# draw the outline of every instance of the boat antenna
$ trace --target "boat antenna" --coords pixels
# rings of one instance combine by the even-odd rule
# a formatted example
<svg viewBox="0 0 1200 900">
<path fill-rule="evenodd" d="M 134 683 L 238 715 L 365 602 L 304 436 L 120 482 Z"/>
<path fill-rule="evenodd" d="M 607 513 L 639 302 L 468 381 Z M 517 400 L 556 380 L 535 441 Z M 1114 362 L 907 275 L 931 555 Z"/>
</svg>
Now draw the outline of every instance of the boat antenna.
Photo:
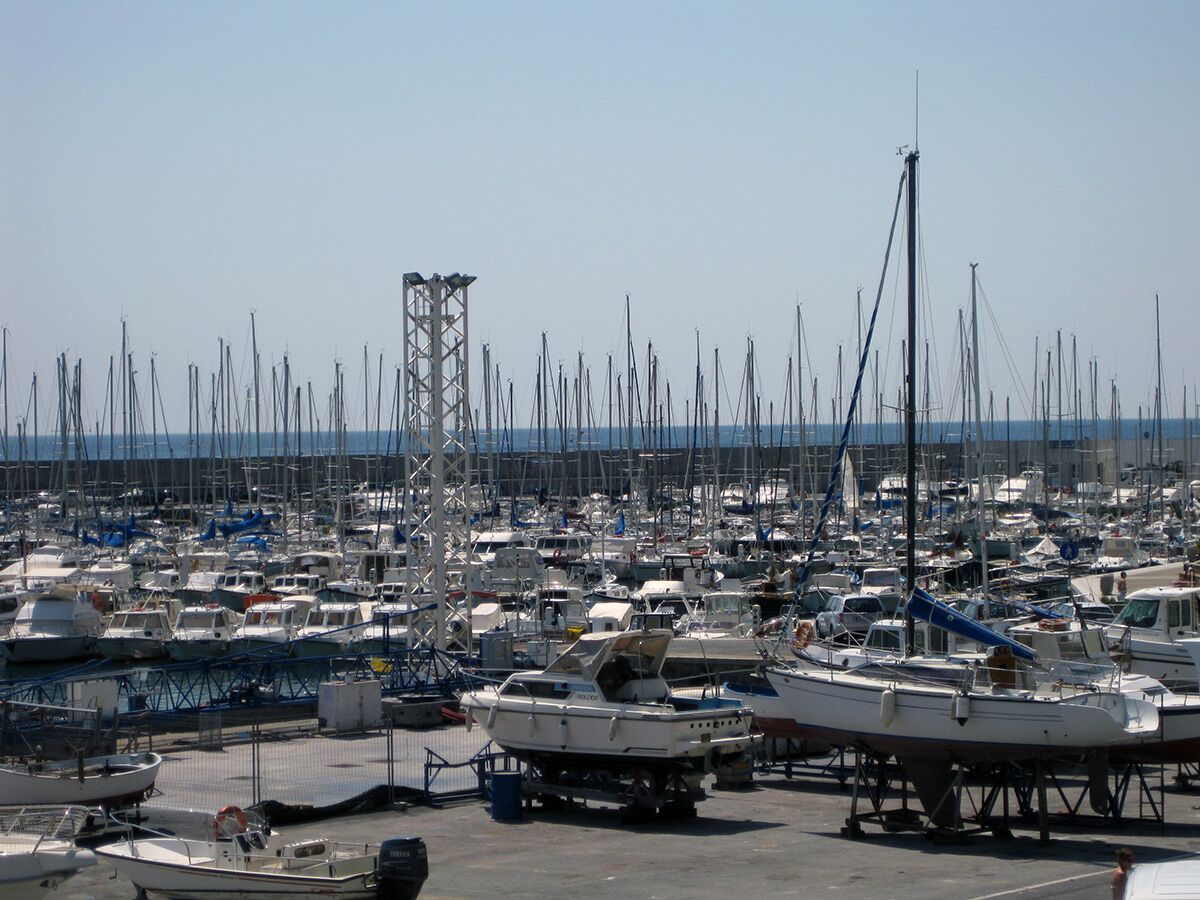
<svg viewBox="0 0 1200 900">
<path fill-rule="evenodd" d="M 914 150 L 919 153 L 919 68 L 915 74 L 914 114 L 914 142 L 913 146 Z"/>
</svg>

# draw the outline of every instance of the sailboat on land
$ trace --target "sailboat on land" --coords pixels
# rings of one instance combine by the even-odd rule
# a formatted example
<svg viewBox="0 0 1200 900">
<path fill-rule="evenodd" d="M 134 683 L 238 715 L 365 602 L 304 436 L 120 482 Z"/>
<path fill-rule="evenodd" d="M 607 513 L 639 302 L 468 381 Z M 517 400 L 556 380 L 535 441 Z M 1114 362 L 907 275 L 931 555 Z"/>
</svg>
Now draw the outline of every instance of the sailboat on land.
<svg viewBox="0 0 1200 900">
<path fill-rule="evenodd" d="M 1154 704 L 1122 693 L 1119 688 L 1040 681 L 1031 670 L 1032 650 L 982 627 L 972 638 L 992 648 L 986 658 L 967 665 L 920 667 L 906 664 L 913 653 L 913 618 L 916 613 L 940 627 L 958 627 L 953 610 L 916 588 L 915 531 L 916 509 L 916 212 L 918 152 L 908 153 L 902 183 L 907 188 L 908 312 L 906 420 L 906 465 L 907 590 L 905 660 L 893 665 L 869 665 L 849 671 L 830 668 L 778 665 L 767 668 L 767 677 L 794 719 L 800 736 L 864 750 L 879 757 L 895 756 L 909 768 L 921 793 L 922 783 L 944 782 L 954 761 L 987 762 L 1036 759 L 1132 745 L 1153 735 L 1160 725 Z M 849 412 L 852 420 L 878 309 L 877 299 Z M 845 452 L 845 432 L 839 453 Z"/>
</svg>

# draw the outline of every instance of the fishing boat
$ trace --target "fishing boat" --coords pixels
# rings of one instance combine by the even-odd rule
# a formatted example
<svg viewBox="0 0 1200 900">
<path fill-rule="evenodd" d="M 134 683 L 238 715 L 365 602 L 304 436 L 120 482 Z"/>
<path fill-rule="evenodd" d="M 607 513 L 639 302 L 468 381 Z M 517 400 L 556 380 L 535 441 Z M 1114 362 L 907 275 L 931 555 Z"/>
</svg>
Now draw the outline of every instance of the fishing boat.
<svg viewBox="0 0 1200 900">
<path fill-rule="evenodd" d="M 0 893 L 8 900 L 39 900 L 58 890 L 61 885 L 79 871 L 96 863 L 95 855 L 91 851 L 75 847 L 73 838 L 78 826 L 76 820 L 83 811 L 75 808 L 55 809 L 16 809 L 0 812 Z"/>
<path fill-rule="evenodd" d="M 292 654 L 297 657 L 322 657 L 356 652 L 364 640 L 367 624 L 371 618 L 372 604 L 368 602 L 360 603 L 332 602 L 309 608 L 306 621 L 297 634 Z"/>
<path fill-rule="evenodd" d="M 1115 621 L 1106 628 L 1108 636 L 1131 671 L 1148 675 L 1171 687 L 1182 686 L 1194 689 L 1200 673 L 1182 640 L 1200 637 L 1200 612 L 1196 604 L 1200 596 L 1200 586 L 1181 586 L 1142 589 L 1130 593 Z"/>
<path fill-rule="evenodd" d="M 244 651 L 257 651 L 277 649 L 286 649 L 290 655 L 290 642 L 295 640 L 310 610 L 320 605 L 316 596 L 296 595 L 285 599 L 254 604 L 247 612 L 237 631 L 234 648 Z"/>
<path fill-rule="evenodd" d="M 673 634 L 667 629 L 583 634 L 543 671 L 514 673 L 501 686 L 480 688 L 465 693 L 460 703 L 470 722 L 480 724 L 491 739 L 516 756 L 554 767 L 641 769 L 652 772 L 685 769 L 705 771 L 738 757 L 753 745 L 749 729 L 751 711 L 740 703 L 715 696 L 684 696 L 672 691 L 660 674 Z"/>
<path fill-rule="evenodd" d="M 181 609 L 175 621 L 172 638 L 167 645 L 168 654 L 173 661 L 190 661 L 220 657 L 229 653 L 238 627 L 242 619 L 241 615 L 216 602 L 197 606 L 187 606 Z"/>
<path fill-rule="evenodd" d="M 104 627 L 98 607 L 102 602 L 98 595 L 60 587 L 52 593 L 37 595 L 25 601 L 19 610 L 7 636 L 0 644 L 4 654 L 11 662 L 57 662 L 92 656 L 97 653 L 97 640 Z"/>
<path fill-rule="evenodd" d="M 109 805 L 138 802 L 148 797 L 153 788 L 163 758 L 158 753 L 149 752 L 73 759 L 51 762 L 33 761 L 15 765 L 0 766 L 0 796 L 8 805 Z"/>
<path fill-rule="evenodd" d="M 139 890 L 175 900 L 198 900 L 221 896 L 255 900 L 284 897 L 328 896 L 342 898 L 417 898 L 428 872 L 425 844 L 418 838 L 392 838 L 380 844 L 353 844 L 317 838 L 289 843 L 275 850 L 268 846 L 268 833 L 250 824 L 250 816 L 237 807 L 226 806 L 213 818 L 211 834 L 199 839 L 152 833 L 144 828 L 131 830 L 125 840 L 97 848 L 96 855 L 108 862 Z"/>
<path fill-rule="evenodd" d="M 166 657 L 173 634 L 170 604 L 163 602 L 146 602 L 127 610 L 120 610 L 113 613 L 98 640 L 98 649 L 106 658 L 116 661 L 128 661 Z M 169 601 L 177 606 L 179 601 Z"/>
</svg>

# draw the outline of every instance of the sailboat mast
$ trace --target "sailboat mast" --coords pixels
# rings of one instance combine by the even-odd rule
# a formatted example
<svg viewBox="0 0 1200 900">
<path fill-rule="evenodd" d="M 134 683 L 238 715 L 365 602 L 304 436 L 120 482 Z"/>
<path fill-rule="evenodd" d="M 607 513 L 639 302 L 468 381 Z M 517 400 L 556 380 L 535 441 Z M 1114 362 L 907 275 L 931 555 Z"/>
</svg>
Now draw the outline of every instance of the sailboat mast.
<svg viewBox="0 0 1200 900">
<path fill-rule="evenodd" d="M 985 510 L 985 481 L 981 411 L 981 395 L 976 283 L 976 273 L 977 263 L 971 263 L 971 353 L 972 359 L 971 372 L 973 387 L 974 402 L 976 466 L 979 552 L 981 567 L 981 587 L 986 617 L 990 617 L 988 610 L 988 594 L 989 590 L 987 544 Z"/>
<path fill-rule="evenodd" d="M 906 458 L 906 502 L 905 506 L 906 536 L 906 569 L 907 589 L 910 596 L 916 585 L 916 525 L 917 503 L 916 441 L 917 295 L 917 164 L 920 152 L 915 149 L 905 157 L 907 188 L 907 318 L 905 424 Z M 906 656 L 915 653 L 913 616 L 906 604 L 905 621 Z"/>
</svg>

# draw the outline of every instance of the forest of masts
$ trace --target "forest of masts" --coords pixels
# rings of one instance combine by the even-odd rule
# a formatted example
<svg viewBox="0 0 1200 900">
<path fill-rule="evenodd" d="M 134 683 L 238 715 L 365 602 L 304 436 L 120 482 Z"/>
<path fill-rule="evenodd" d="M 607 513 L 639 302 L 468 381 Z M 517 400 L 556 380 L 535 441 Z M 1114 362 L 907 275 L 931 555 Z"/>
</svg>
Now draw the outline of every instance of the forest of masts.
<svg viewBox="0 0 1200 900">
<path fill-rule="evenodd" d="M 94 391 L 81 359 L 60 353 L 49 397 L 33 372 L 23 406 L 12 407 L 8 328 L 4 328 L 0 391 L 6 505 L 40 491 L 60 494 L 64 514 L 72 491 L 128 506 L 141 494 L 171 490 L 190 505 L 223 503 L 231 495 L 283 500 L 346 488 L 351 475 L 375 488 L 396 486 L 407 418 L 403 371 L 365 346 L 349 389 L 350 366 L 335 359 L 330 384 L 301 378 L 288 357 L 264 367 L 252 311 L 249 326 L 249 365 L 235 368 L 232 342 L 219 337 L 215 370 L 188 363 L 186 427 L 182 430 L 163 400 L 156 355 L 150 354 L 147 374 L 140 368 L 122 318 L 120 353 L 109 357 L 99 404 L 84 401 Z M 490 495 L 499 496 L 502 459 L 521 458 L 516 485 L 510 463 L 505 491 L 568 499 L 596 491 L 617 496 L 636 486 L 650 498 L 702 484 L 716 492 L 732 481 L 752 488 L 768 479 L 783 479 L 801 497 L 823 489 L 834 449 L 817 427 L 823 422 L 841 425 L 856 371 L 846 372 L 862 354 L 862 304 L 859 290 L 857 353 L 844 355 L 840 343 L 831 388 L 809 366 L 802 312 L 797 305 L 783 386 L 773 399 L 763 388 L 757 344 L 749 336 L 734 380 L 718 348 L 704 354 L 697 332 L 694 375 L 682 392 L 663 371 L 653 342 L 635 345 L 626 297 L 624 353 L 606 355 L 599 378 L 581 351 L 568 363 L 555 359 L 543 332 L 532 372 L 533 401 L 525 411 L 515 406 L 514 385 L 485 343 L 470 421 L 475 477 Z M 1071 477 L 1048 466 L 1049 447 L 1088 441 L 1133 439 L 1131 455 L 1105 474 L 1094 452 L 1092 470 L 1072 473 L 1081 480 L 1110 481 L 1122 467 L 1192 472 L 1189 392 L 1184 385 L 1182 458 L 1169 459 L 1164 448 L 1161 351 L 1152 399 L 1136 406 L 1137 430 L 1124 435 L 1121 393 L 1114 379 L 1101 386 L 1098 359 L 1081 364 L 1075 335 L 1036 339 L 1025 379 L 997 328 L 993 333 L 1019 397 L 997 399 L 984 384 L 976 393 L 970 334 L 975 305 L 957 314 L 957 341 L 947 378 L 932 372 L 929 341 L 925 341 L 919 399 L 925 477 L 944 480 L 964 458 L 945 451 L 971 440 L 975 421 L 982 422 L 987 474 L 996 476 L 1033 465 L 1046 469 L 1048 481 Z M 901 385 L 887 393 L 888 353 L 871 351 L 851 444 L 856 473 L 869 485 L 895 469 L 894 426 L 904 405 Z M 161 484 L 159 460 L 187 460 L 187 483 Z M 1041 457 L 1026 425 L 1024 440 L 1013 441 L 1013 421 L 1040 423 Z"/>
</svg>

